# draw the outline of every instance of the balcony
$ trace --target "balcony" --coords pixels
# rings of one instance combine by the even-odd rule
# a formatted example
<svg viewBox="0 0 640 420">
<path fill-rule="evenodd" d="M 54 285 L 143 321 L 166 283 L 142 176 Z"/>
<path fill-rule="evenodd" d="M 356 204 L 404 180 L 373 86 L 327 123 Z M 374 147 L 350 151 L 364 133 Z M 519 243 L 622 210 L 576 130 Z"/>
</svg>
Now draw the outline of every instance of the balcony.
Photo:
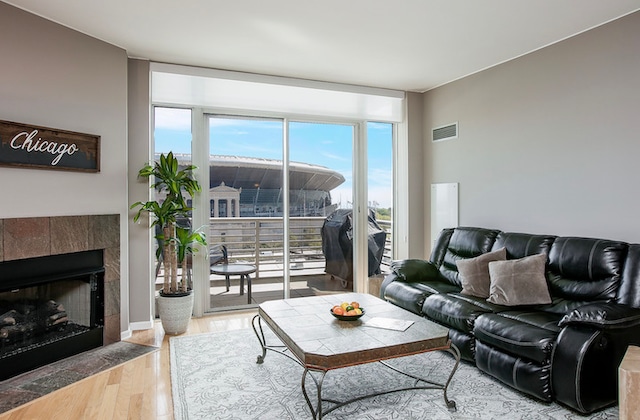
<svg viewBox="0 0 640 420">
<path fill-rule="evenodd" d="M 255 265 L 257 271 L 252 274 L 252 305 L 266 301 L 283 298 L 283 219 L 278 217 L 240 217 L 238 218 L 211 218 L 207 238 L 209 245 L 224 244 L 228 251 L 229 262 Z M 321 230 L 325 217 L 297 217 L 290 219 L 289 233 L 290 241 L 290 297 L 297 297 L 333 293 L 342 293 L 352 289 L 352 285 L 325 272 L 325 257 L 322 251 L 322 241 Z M 216 275 L 210 275 L 210 311 L 237 309 L 247 306 L 246 283 L 244 295 L 240 295 L 238 277 L 232 278 L 230 290 L 227 292 L 225 277 Z M 377 221 L 387 233 L 383 259 L 380 268 L 381 274 L 374 276 L 379 278 L 389 271 L 391 260 L 391 222 Z M 163 273 L 161 269 L 155 283 L 157 290 L 161 287 Z"/>
</svg>

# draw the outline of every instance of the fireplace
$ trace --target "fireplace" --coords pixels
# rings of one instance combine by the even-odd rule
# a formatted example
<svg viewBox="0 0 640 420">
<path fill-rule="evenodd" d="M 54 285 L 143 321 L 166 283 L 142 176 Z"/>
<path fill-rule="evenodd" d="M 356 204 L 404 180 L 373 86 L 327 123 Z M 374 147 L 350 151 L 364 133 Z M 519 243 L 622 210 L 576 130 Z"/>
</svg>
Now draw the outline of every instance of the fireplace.
<svg viewBox="0 0 640 420">
<path fill-rule="evenodd" d="M 48 322 L 57 326 L 70 319 L 81 331 L 62 340 L 55 340 L 51 347 L 33 351 L 28 345 L 19 351 L 13 348 L 12 352 L 23 353 L 30 351 L 25 368 L 34 367 L 50 363 L 54 359 L 67 356 L 95 346 L 106 345 L 120 341 L 122 328 L 120 316 L 121 295 L 120 290 L 120 246 L 121 226 L 119 214 L 101 214 L 0 219 L 0 300 L 30 299 L 42 290 L 55 293 L 45 300 L 45 308 L 39 310 L 46 313 L 44 325 Z M 70 296 L 83 296 L 78 298 L 86 306 L 92 303 L 93 311 L 81 316 Z M 0 358 L 0 376 L 6 377 L 5 364 L 12 368 L 13 362 L 5 363 Z M 62 296 L 58 289 L 70 289 L 76 292 Z M 13 337 L 21 339 L 16 333 L 14 328 Z M 18 289 L 31 289 L 19 292 L 12 292 Z M 4 341 L 5 351 L 10 343 Z M 4 314 L 10 310 L 1 310 L 0 315 Z M 49 354 L 57 354 L 56 358 L 51 358 Z M 34 303 L 26 302 L 27 308 Z M 27 285 L 17 283 L 25 280 Z M 59 311 L 49 315 L 50 310 Z M 71 352 L 66 348 L 75 348 Z"/>
<path fill-rule="evenodd" d="M 0 262 L 0 380 L 16 375 L 47 364 L 103 345 L 104 315 L 104 267 L 102 250 L 87 251 Z"/>
</svg>

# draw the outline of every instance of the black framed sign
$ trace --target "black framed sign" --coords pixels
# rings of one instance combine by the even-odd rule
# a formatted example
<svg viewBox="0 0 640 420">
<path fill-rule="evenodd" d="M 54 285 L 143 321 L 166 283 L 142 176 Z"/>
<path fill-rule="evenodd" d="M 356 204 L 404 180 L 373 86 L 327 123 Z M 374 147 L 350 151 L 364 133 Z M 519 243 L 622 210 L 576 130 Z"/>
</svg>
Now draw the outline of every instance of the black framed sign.
<svg viewBox="0 0 640 420">
<path fill-rule="evenodd" d="M 0 166 L 27 167 L 41 169 L 92 172 L 100 172 L 100 136 L 6 121 L 0 121 Z"/>
</svg>

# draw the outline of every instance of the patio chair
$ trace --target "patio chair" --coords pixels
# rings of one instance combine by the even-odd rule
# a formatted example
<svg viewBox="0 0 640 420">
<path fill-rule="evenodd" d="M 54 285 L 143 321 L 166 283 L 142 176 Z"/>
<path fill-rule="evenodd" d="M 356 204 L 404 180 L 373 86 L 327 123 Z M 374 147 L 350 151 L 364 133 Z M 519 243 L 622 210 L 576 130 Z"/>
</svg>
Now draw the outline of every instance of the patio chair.
<svg viewBox="0 0 640 420">
<path fill-rule="evenodd" d="M 209 250 L 209 255 L 210 267 L 216 265 L 229 264 L 228 257 L 228 252 L 226 246 L 222 244 L 218 244 L 212 246 Z M 230 279 L 228 275 L 225 276 L 226 286 L 226 290 L 229 291 L 230 283 Z"/>
<path fill-rule="evenodd" d="M 210 265 L 223 264 L 228 264 L 228 252 L 226 246 L 222 244 L 212 245 L 209 252 Z"/>
</svg>

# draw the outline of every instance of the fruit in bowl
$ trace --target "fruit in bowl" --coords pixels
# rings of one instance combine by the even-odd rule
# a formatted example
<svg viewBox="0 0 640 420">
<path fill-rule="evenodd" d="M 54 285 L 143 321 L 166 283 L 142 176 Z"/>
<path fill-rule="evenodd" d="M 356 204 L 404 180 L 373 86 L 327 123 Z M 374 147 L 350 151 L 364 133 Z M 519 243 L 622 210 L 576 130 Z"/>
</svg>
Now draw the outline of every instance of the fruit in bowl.
<svg viewBox="0 0 640 420">
<path fill-rule="evenodd" d="M 360 307 L 359 303 L 354 301 L 355 302 L 343 302 L 339 305 L 333 306 L 330 311 L 335 317 L 341 320 L 354 320 L 360 318 L 364 313 L 363 309 Z"/>
</svg>

